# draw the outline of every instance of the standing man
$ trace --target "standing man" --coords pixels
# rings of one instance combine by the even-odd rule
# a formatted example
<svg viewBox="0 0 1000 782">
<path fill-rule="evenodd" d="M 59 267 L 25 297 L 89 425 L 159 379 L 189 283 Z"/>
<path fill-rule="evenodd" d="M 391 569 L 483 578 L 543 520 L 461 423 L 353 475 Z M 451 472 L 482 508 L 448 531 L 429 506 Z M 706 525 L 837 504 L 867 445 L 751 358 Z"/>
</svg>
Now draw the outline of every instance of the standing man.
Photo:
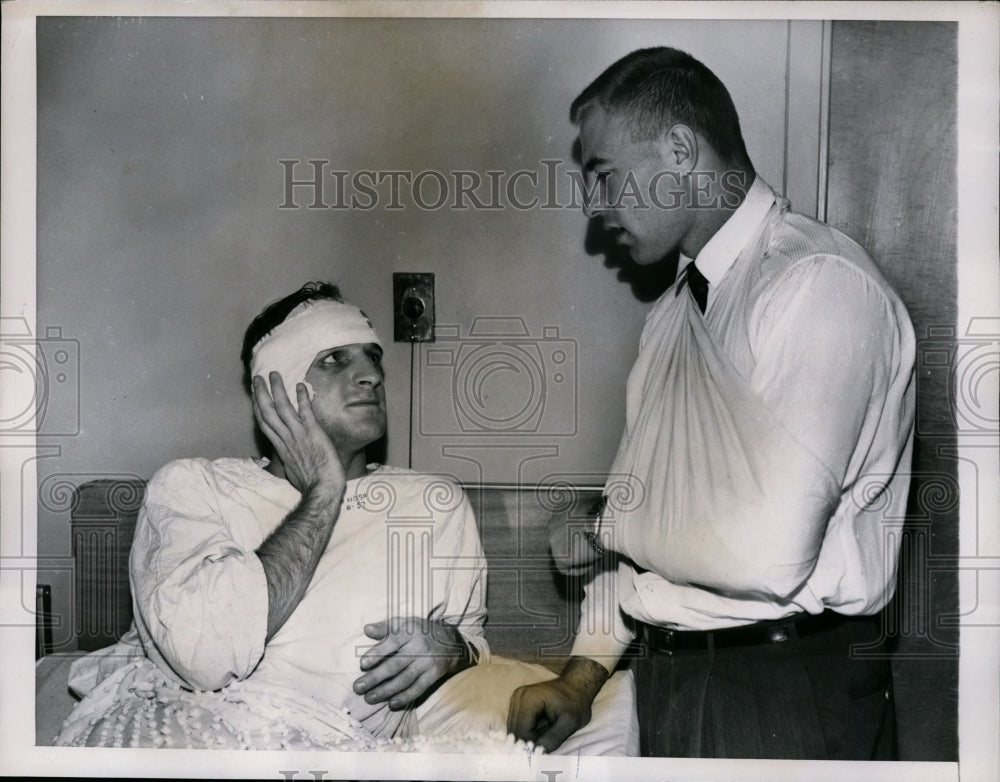
<svg viewBox="0 0 1000 782">
<path fill-rule="evenodd" d="M 882 520 L 901 520 L 906 507 L 914 409 L 912 328 L 903 305 L 862 247 L 834 229 L 791 211 L 757 174 L 746 151 L 734 105 L 724 85 L 703 64 L 680 50 L 656 48 L 633 52 L 611 66 L 578 96 L 571 108 L 589 188 L 588 217 L 599 217 L 638 264 L 652 264 L 675 250 L 682 254 L 678 276 L 649 314 L 627 385 L 625 432 L 610 472 L 629 481 L 632 501 L 618 502 L 613 491 L 582 533 L 562 524 L 551 534 L 553 553 L 565 570 L 590 574 L 573 654 L 558 679 L 518 689 L 511 699 L 508 729 L 551 750 L 590 719 L 590 700 L 634 639 L 642 754 L 651 756 L 892 759 L 895 729 L 890 666 L 884 657 L 879 613 L 893 594 L 899 541 Z"/>
</svg>

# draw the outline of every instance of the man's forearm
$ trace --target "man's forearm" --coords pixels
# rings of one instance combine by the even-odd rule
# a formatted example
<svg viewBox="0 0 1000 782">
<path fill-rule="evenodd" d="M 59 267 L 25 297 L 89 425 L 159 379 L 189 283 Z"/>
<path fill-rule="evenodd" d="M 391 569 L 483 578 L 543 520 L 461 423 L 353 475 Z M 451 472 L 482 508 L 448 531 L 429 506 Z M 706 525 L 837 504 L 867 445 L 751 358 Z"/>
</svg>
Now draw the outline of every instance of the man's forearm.
<svg viewBox="0 0 1000 782">
<path fill-rule="evenodd" d="M 267 638 L 268 642 L 285 622 L 300 602 L 312 578 L 320 558 L 324 552 L 339 514 L 343 488 L 338 492 L 310 492 L 303 497 L 299 504 L 263 542 L 256 552 L 264 568 L 268 591 Z"/>
<path fill-rule="evenodd" d="M 562 670 L 560 676 L 578 692 L 582 695 L 586 695 L 592 702 L 610 675 L 606 667 L 597 661 L 587 657 L 574 656 L 567 661 Z"/>
</svg>

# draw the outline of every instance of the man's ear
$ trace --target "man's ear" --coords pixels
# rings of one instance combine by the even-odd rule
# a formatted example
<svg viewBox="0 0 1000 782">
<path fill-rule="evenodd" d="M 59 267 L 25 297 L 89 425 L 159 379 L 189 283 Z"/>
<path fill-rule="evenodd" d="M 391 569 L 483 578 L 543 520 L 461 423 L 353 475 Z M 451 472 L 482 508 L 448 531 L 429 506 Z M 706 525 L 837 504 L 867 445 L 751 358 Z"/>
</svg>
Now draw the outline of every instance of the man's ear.
<svg viewBox="0 0 1000 782">
<path fill-rule="evenodd" d="M 695 169 L 699 154 L 699 145 L 697 136 L 691 128 L 682 124 L 674 124 L 662 136 L 660 140 L 660 152 L 663 160 L 672 168 L 685 174 Z"/>
</svg>

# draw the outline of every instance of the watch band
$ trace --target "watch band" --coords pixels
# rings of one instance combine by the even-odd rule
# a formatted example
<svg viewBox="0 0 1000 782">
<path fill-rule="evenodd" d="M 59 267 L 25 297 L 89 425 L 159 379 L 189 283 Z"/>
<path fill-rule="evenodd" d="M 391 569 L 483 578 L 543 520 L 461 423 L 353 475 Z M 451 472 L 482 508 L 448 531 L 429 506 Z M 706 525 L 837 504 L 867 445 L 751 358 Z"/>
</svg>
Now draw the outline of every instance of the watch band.
<svg viewBox="0 0 1000 782">
<path fill-rule="evenodd" d="M 602 521 L 602 515 L 607 503 L 607 495 L 602 495 L 599 499 L 595 501 L 588 512 L 588 516 L 593 517 L 596 521 L 596 529 L 585 532 L 584 536 L 592 549 L 597 553 L 603 555 L 610 553 L 608 549 L 601 544 L 599 535 Z"/>
<path fill-rule="evenodd" d="M 603 547 L 599 541 L 597 533 L 593 531 L 588 531 L 583 534 L 592 549 L 597 553 L 603 555 L 609 553 L 607 549 Z"/>
</svg>

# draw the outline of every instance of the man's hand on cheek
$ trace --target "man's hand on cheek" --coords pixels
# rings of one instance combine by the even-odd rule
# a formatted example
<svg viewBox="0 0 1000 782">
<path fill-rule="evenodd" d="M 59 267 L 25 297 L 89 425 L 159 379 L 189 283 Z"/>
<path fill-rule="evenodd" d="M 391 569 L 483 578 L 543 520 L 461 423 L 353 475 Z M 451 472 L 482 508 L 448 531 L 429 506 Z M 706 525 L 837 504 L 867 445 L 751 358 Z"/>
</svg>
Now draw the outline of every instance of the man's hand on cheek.
<svg viewBox="0 0 1000 782">
<path fill-rule="evenodd" d="M 315 491 L 342 495 L 345 482 L 344 467 L 334 445 L 315 417 L 306 387 L 302 382 L 296 385 L 297 407 L 292 404 L 279 373 L 271 372 L 269 376 L 270 385 L 259 375 L 252 379 L 252 405 L 258 424 L 273 446 L 283 465 L 287 480 L 303 494 Z"/>
<path fill-rule="evenodd" d="M 452 675 L 472 664 L 465 643 L 456 629 L 439 621 L 422 619 L 418 617 L 405 617 L 366 625 L 365 634 L 379 642 L 361 656 L 360 665 L 363 675 L 354 682 L 354 690 L 372 704 L 388 701 L 390 709 L 401 709 L 410 705 L 424 694 L 443 677 Z"/>
</svg>

